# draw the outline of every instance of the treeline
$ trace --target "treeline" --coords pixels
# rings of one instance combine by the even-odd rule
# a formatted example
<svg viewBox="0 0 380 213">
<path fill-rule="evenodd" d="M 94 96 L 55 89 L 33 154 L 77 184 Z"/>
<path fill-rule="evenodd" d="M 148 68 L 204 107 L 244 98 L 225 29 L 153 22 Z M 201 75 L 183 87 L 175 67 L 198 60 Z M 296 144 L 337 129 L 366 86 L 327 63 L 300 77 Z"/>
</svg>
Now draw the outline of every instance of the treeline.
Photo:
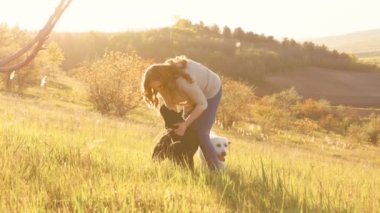
<svg viewBox="0 0 380 213">
<path fill-rule="evenodd" d="M 310 66 L 340 69 L 364 71 L 377 69 L 376 65 L 362 64 L 354 56 L 339 52 L 335 50 L 331 51 L 325 46 L 320 46 L 310 42 L 299 43 L 292 39 L 275 40 L 272 36 L 259 35 L 252 32 L 245 32 L 242 28 L 230 29 L 227 25 L 221 30 L 217 25 L 206 26 L 202 23 L 194 24 L 187 20 L 181 19 L 172 27 L 133 32 L 113 33 L 109 34 L 97 32 L 81 33 L 56 33 L 51 38 L 61 46 L 65 54 L 66 59 L 63 65 L 68 69 L 79 66 L 84 63 L 91 62 L 103 55 L 107 49 L 121 52 L 134 51 L 141 57 L 159 62 L 176 55 L 185 55 L 201 62 L 218 72 L 231 77 L 244 79 L 254 82 L 260 79 L 263 75 L 273 72 L 280 72 Z"/>
</svg>

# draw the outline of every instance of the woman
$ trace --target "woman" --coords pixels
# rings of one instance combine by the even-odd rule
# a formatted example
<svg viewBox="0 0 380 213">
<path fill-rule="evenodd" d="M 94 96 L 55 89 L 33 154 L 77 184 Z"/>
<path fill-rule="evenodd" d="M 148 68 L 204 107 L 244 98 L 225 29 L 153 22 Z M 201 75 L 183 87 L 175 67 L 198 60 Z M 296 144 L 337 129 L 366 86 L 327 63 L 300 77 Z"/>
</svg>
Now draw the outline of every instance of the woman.
<svg viewBox="0 0 380 213">
<path fill-rule="evenodd" d="M 190 125 L 194 125 L 200 144 L 200 146 L 204 154 L 210 170 L 218 170 L 220 165 L 217 154 L 211 143 L 209 135 L 213 124 L 215 120 L 217 108 L 220 102 L 222 92 L 221 81 L 218 75 L 204 65 L 182 56 L 167 60 L 165 63 L 151 65 L 144 74 L 142 83 L 144 100 L 151 106 L 158 107 L 161 97 L 168 108 L 176 111 L 179 106 L 184 107 L 185 121 L 176 125 L 177 129 L 174 130 L 176 134 L 182 136 Z"/>
</svg>

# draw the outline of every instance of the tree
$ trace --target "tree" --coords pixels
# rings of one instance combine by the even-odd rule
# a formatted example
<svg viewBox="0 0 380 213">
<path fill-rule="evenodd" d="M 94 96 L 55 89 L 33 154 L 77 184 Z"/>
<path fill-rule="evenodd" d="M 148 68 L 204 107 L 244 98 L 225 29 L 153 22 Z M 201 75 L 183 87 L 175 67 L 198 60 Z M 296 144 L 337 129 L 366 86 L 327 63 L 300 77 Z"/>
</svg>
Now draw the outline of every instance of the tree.
<svg viewBox="0 0 380 213">
<path fill-rule="evenodd" d="M 46 71 L 51 71 L 53 72 L 57 70 L 62 64 L 64 60 L 64 55 L 61 49 L 57 43 L 56 42 L 52 42 L 47 46 L 46 50 L 41 53 L 41 59 L 40 61 L 41 65 L 45 66 Z"/>
<path fill-rule="evenodd" d="M 211 26 L 210 29 L 211 32 L 218 35 L 220 34 L 220 30 L 218 26 L 218 25 L 215 24 Z"/>
<path fill-rule="evenodd" d="M 37 55 L 40 50 L 44 49 L 43 45 L 56 24 L 63 13 L 67 8 L 70 4 L 72 0 L 61 0 L 60 4 L 56 7 L 55 11 L 52 16 L 51 15 L 44 27 L 38 32 L 34 38 L 20 48 L 18 46 L 19 50 L 5 57 L 1 55 L 0 64 L 0 72 L 6 73 L 5 78 L 6 86 L 8 87 L 11 80 L 13 80 L 16 71 L 21 70 L 23 71 L 19 73 L 20 77 L 16 78 L 19 86 L 19 91 L 21 91 L 25 82 L 21 76 L 29 76 L 31 73 L 27 73 L 34 68 L 35 64 L 31 63 Z M 16 40 L 20 39 L 16 37 Z"/>
<path fill-rule="evenodd" d="M 232 37 L 237 39 L 239 40 L 243 40 L 245 37 L 245 33 L 241 27 L 237 27 L 236 29 L 235 27 L 234 33 L 233 31 Z"/>
<path fill-rule="evenodd" d="M 43 78 L 53 71 L 57 70 L 64 60 L 63 53 L 57 43 L 51 41 L 44 50 L 40 51 L 36 58 L 16 71 L 8 72 L 1 73 L 3 82 L 4 82 L 5 90 L 10 92 L 12 91 L 16 92 L 21 93 L 29 86 L 38 82 Z M 19 30 L 18 28 L 9 29 L 3 28 L 0 33 L 0 37 L 2 37 L 2 42 L 13 44 L 0 48 L 0 55 L 7 55 L 15 49 L 19 48 L 30 39 L 30 35 L 27 32 Z M 16 63 L 22 59 L 15 60 Z"/>
<path fill-rule="evenodd" d="M 174 26 L 174 27 L 181 28 L 190 28 L 192 27 L 192 23 L 191 21 L 187 19 L 179 18 L 176 22 Z"/>
<path fill-rule="evenodd" d="M 60 17 L 66 9 L 70 4 L 72 0 L 61 0 L 61 3 L 57 7 L 53 15 L 49 19 L 46 24 L 38 33 L 33 40 L 32 40 L 26 45 L 13 54 L 0 60 L 0 72 L 11 72 L 19 69 L 31 62 L 36 56 L 39 51 L 43 49 L 43 45 L 48 38 L 49 35 L 58 21 Z M 10 64 L 17 59 L 19 59 L 28 53 L 29 53 L 21 62 L 14 64 Z"/>
<path fill-rule="evenodd" d="M 222 35 L 226 38 L 230 38 L 232 36 L 231 33 L 231 29 L 227 26 L 226 25 L 223 29 Z"/>
</svg>

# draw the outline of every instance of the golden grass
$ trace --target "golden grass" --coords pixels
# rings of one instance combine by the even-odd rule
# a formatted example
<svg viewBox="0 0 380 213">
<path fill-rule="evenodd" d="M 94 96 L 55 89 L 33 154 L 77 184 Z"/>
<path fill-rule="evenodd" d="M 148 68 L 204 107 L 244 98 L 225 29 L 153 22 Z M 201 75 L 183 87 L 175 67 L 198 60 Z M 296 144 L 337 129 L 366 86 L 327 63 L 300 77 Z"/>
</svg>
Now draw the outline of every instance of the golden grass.
<svg viewBox="0 0 380 213">
<path fill-rule="evenodd" d="M 125 119 L 106 117 L 91 111 L 88 105 L 77 102 L 67 104 L 67 99 L 53 101 L 49 95 L 38 98 L 23 98 L 0 94 L 0 209 L 5 212 L 74 212 L 112 212 L 116 211 L 127 212 L 305 212 L 377 212 L 380 208 L 380 166 L 366 162 L 357 162 L 321 155 L 323 151 L 307 150 L 269 142 L 259 142 L 248 136 L 244 137 L 227 132 L 218 131 L 232 139 L 232 148 L 228 160 L 228 171 L 219 173 L 210 173 L 201 169 L 197 160 L 195 173 L 176 167 L 168 162 L 157 164 L 152 162 L 150 156 L 155 143 L 154 139 L 161 130 L 163 124 L 155 114 L 140 107 Z M 283 140 L 279 137 L 273 140 Z"/>
</svg>

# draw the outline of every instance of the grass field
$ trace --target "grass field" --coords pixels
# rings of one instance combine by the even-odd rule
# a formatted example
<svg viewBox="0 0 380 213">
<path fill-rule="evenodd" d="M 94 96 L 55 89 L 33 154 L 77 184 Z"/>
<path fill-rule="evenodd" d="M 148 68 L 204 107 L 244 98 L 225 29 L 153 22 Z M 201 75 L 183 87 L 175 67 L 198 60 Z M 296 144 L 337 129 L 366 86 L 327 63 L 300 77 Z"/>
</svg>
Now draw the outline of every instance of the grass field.
<svg viewBox="0 0 380 213">
<path fill-rule="evenodd" d="M 374 53 L 378 53 L 380 51 L 380 47 L 379 43 L 380 39 L 380 29 L 372 29 L 374 30 L 360 31 L 347 34 L 328 37 L 312 39 L 315 43 L 319 44 L 323 44 L 327 46 L 331 49 L 336 49 L 339 51 L 356 54 L 363 55 L 369 55 Z"/>
<path fill-rule="evenodd" d="M 217 129 L 220 134 L 228 136 L 232 142 L 231 152 L 228 158 L 228 171 L 219 173 L 212 173 L 202 170 L 197 159 L 195 173 L 178 168 L 167 162 L 156 164 L 151 161 L 150 156 L 157 137 L 162 128 L 162 124 L 156 114 L 143 107 L 138 108 L 123 119 L 103 116 L 93 111 L 80 92 L 74 88 L 66 90 L 47 88 L 46 90 L 34 89 L 28 91 L 29 95 L 21 97 L 0 92 L 0 212 L 181 212 L 380 212 L 380 161 L 374 154 L 372 160 L 368 159 L 367 152 L 378 152 L 377 148 L 361 146 L 352 150 L 329 144 L 325 150 L 317 141 L 326 139 L 327 135 L 308 137 L 290 133 L 277 135 L 265 142 L 253 138 Z M 304 141 L 299 145 L 293 141 Z"/>
<path fill-rule="evenodd" d="M 380 56 L 374 56 L 372 57 L 363 57 L 359 58 L 359 61 L 372 64 L 376 64 L 376 65 L 380 66 Z"/>
</svg>

